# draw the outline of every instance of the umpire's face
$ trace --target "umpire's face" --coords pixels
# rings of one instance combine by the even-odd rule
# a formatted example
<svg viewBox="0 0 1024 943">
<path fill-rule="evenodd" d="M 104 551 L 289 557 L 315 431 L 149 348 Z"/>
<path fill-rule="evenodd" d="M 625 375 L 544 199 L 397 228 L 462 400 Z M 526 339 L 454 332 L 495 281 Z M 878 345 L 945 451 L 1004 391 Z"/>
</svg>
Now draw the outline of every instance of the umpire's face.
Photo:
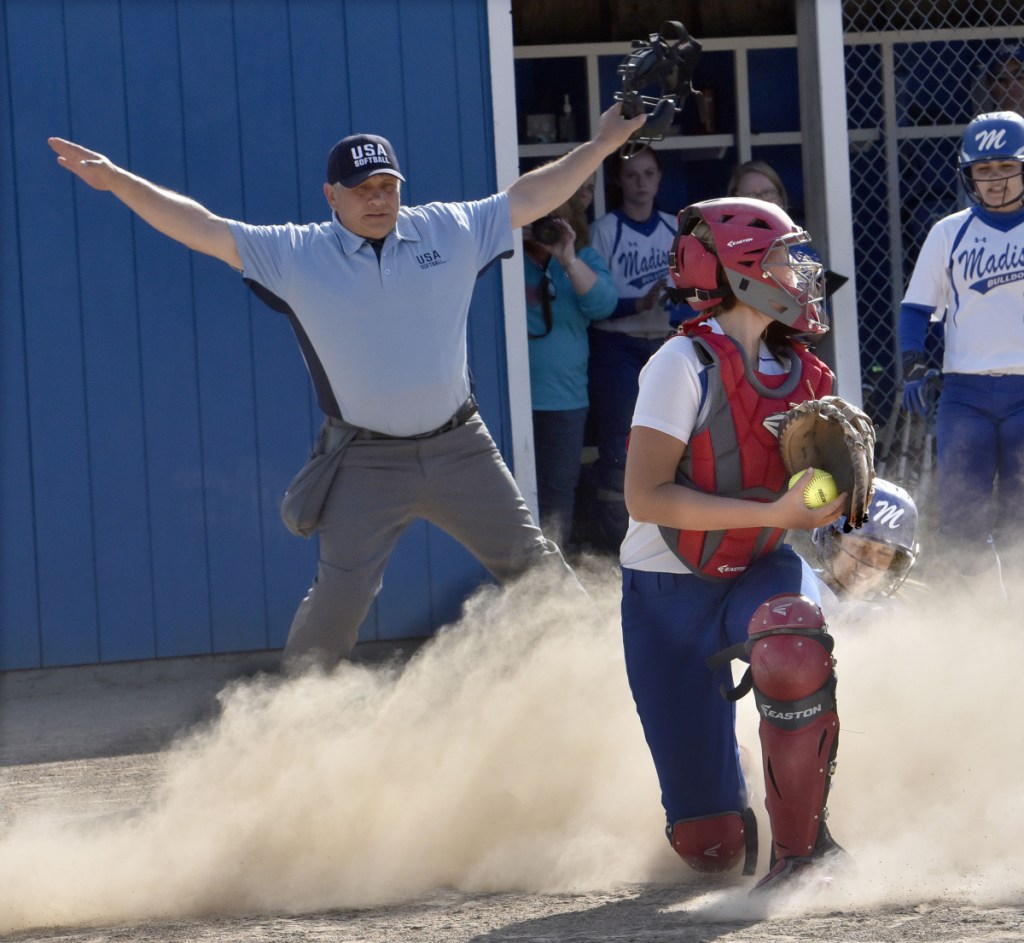
<svg viewBox="0 0 1024 943">
<path fill-rule="evenodd" d="M 356 187 L 347 188 L 338 183 L 324 185 L 324 193 L 339 221 L 344 227 L 357 235 L 371 239 L 382 239 L 395 228 L 400 204 L 400 180 L 389 174 L 382 173 L 369 177 Z"/>
</svg>

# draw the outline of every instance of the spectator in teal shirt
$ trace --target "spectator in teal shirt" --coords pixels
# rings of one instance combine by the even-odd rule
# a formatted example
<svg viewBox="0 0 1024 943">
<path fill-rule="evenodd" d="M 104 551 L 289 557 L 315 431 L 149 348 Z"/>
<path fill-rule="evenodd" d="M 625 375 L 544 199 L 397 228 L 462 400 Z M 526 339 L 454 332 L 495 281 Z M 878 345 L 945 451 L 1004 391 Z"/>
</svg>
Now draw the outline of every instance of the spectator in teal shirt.
<svg viewBox="0 0 1024 943">
<path fill-rule="evenodd" d="M 617 302 L 617 293 L 610 271 L 601 256 L 590 247 L 586 208 L 594 188 L 590 179 L 542 225 L 524 227 L 525 275 L 532 405 L 540 522 L 547 536 L 562 546 L 570 535 L 576 486 L 579 478 L 588 406 L 588 325 L 611 315 Z"/>
</svg>

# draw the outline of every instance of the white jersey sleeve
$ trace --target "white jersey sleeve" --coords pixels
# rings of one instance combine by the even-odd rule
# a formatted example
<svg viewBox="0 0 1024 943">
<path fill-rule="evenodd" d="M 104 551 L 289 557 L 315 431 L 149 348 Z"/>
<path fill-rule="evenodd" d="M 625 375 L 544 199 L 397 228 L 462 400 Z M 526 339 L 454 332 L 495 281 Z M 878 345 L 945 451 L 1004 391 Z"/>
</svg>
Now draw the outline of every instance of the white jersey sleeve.
<svg viewBox="0 0 1024 943">
<path fill-rule="evenodd" d="M 705 368 L 699 361 L 693 341 L 679 334 L 667 341 L 648 361 L 640 372 L 639 389 L 632 424 L 652 428 L 678 439 L 684 443 L 688 442 L 697 422 L 698 411 L 701 404 L 701 373 Z"/>
<path fill-rule="evenodd" d="M 706 368 L 699 361 L 695 347 L 688 337 L 676 336 L 665 342 L 641 370 L 638 395 L 632 425 L 651 428 L 676 438 L 684 443 L 688 442 L 696 425 L 701 405 L 701 374 Z M 622 566 L 645 571 L 676 573 L 691 572 L 669 548 L 656 524 L 638 522 L 630 518 L 626 535 L 620 548 L 620 562 Z"/>
</svg>

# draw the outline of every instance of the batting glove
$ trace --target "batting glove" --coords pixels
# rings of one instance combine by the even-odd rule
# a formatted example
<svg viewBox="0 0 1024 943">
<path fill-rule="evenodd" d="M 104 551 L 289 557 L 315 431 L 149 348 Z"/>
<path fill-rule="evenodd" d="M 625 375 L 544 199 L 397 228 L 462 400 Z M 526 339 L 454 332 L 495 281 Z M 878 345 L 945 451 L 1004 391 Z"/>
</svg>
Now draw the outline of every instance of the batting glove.
<svg viewBox="0 0 1024 943">
<path fill-rule="evenodd" d="M 921 416 L 926 416 L 929 408 L 930 383 L 938 377 L 938 371 L 934 369 L 929 369 L 918 354 L 912 354 L 905 359 L 903 365 L 903 381 L 902 406 L 905 411 Z"/>
</svg>

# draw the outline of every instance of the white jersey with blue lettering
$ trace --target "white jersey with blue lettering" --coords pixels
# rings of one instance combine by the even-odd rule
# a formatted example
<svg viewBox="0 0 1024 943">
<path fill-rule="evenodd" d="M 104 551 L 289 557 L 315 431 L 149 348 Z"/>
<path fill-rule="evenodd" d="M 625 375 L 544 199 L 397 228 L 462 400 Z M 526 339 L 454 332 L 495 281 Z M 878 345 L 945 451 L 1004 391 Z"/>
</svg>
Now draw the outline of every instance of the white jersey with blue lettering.
<svg viewBox="0 0 1024 943">
<path fill-rule="evenodd" d="M 1024 213 L 997 214 L 975 206 L 940 219 L 931 229 L 921 249 L 903 303 L 933 310 L 932 320 L 944 322 L 944 372 L 970 374 L 1024 373 Z"/>
<path fill-rule="evenodd" d="M 639 223 L 632 220 L 619 211 L 611 211 L 597 219 L 591 228 L 591 245 L 606 261 L 612 274 L 619 299 L 635 299 L 646 295 L 657 282 L 669 287 L 668 259 L 677 228 L 675 218 L 664 212 L 655 211 L 649 219 Z M 667 333 L 671 331 L 669 314 L 661 304 L 639 314 L 601 320 L 591 325 L 594 329 L 627 333 Z"/>
</svg>

